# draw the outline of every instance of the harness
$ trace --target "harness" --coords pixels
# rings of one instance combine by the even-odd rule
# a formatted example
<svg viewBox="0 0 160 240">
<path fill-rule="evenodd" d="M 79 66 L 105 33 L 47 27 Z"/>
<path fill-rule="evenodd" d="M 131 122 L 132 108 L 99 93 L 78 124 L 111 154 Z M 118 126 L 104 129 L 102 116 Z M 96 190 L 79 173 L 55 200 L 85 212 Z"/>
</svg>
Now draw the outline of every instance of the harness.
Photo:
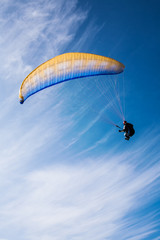
<svg viewBox="0 0 160 240">
<path fill-rule="evenodd" d="M 129 133 L 129 136 L 133 136 L 135 133 L 135 131 L 133 127 L 133 124 L 127 123 L 125 127 L 126 132 Z"/>
</svg>

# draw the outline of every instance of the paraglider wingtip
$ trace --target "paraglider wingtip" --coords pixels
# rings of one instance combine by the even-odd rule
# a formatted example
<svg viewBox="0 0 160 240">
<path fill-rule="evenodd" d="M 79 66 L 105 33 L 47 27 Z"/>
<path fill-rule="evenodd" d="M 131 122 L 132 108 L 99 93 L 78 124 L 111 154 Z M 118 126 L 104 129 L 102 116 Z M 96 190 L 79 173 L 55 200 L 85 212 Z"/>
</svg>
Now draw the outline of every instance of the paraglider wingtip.
<svg viewBox="0 0 160 240">
<path fill-rule="evenodd" d="M 24 103 L 24 99 L 25 98 L 21 97 L 19 99 L 20 104 L 23 104 Z"/>
</svg>

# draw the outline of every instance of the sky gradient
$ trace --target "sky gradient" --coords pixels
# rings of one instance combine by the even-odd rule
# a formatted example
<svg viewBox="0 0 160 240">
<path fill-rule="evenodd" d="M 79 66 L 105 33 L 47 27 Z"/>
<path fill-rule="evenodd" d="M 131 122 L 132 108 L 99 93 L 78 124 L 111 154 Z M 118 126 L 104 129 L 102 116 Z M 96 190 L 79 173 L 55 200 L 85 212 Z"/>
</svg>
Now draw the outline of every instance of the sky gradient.
<svg viewBox="0 0 160 240">
<path fill-rule="evenodd" d="M 160 52 L 160 32 L 159 28 L 160 18 L 159 12 L 160 4 L 158 0 L 147 1 L 107 0 L 80 1 L 72 0 L 22 1 L 0 0 L 0 57 L 1 61 L 0 72 L 1 77 L 0 82 L 1 87 L 0 102 L 1 111 L 0 118 L 0 229 L 0 240 L 78 240 L 82 239 L 93 240 L 160 240 L 160 156 L 159 152 L 160 130 L 159 124 L 160 120 L 160 90 L 159 58 Z M 117 128 L 107 122 L 108 117 L 122 127 L 122 121 L 108 102 L 109 88 L 107 77 L 78 79 L 54 86 L 29 97 L 23 105 L 19 104 L 18 96 L 20 86 L 24 78 L 36 67 L 49 59 L 65 52 L 85 52 L 97 54 L 113 58 L 125 64 L 124 74 L 116 77 L 123 89 L 120 93 L 127 120 L 135 125 L 136 135 L 128 142 L 124 140 L 123 133 L 119 133 Z"/>
</svg>

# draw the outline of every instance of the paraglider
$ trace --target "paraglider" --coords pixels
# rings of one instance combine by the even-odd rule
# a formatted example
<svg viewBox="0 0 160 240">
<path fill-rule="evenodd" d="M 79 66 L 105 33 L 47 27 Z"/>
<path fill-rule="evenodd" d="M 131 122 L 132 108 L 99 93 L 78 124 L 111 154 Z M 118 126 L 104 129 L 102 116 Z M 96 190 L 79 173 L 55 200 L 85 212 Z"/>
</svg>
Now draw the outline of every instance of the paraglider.
<svg viewBox="0 0 160 240">
<path fill-rule="evenodd" d="M 124 71 L 125 66 L 121 63 L 111 58 L 106 57 L 98 55 L 86 53 L 66 53 L 55 57 L 42 64 L 32 71 L 24 80 L 21 85 L 19 93 L 19 100 L 22 105 L 26 99 L 37 92 L 43 89 L 62 82 L 79 78 L 98 75 L 109 75 L 118 74 Z"/>
<path fill-rule="evenodd" d="M 129 123 L 126 121 L 123 122 L 124 126 L 122 130 L 119 130 L 119 132 L 124 132 L 125 140 L 129 140 L 131 136 L 132 137 L 135 133 L 135 131 L 133 127 L 133 124 Z"/>
<path fill-rule="evenodd" d="M 123 64 L 118 61 L 108 57 L 87 53 L 81 53 L 76 52 L 72 53 L 67 53 L 60 55 L 53 58 L 40 65 L 29 74 L 24 80 L 21 85 L 19 92 L 19 100 L 22 105 L 26 99 L 32 95 L 48 87 L 58 84 L 62 83 L 62 82 L 86 77 L 102 75 L 114 75 L 119 74 L 123 72 L 125 67 Z M 125 132 L 125 139 L 128 140 L 135 133 L 131 131 L 133 130 L 133 125 L 128 123 L 124 121 L 124 126 L 123 130 L 118 130 L 121 132 Z M 115 92 L 115 98 L 117 97 L 118 102 L 120 109 L 119 113 L 117 110 L 117 106 L 113 108 L 119 116 L 124 120 L 123 109 L 120 103 L 120 97 L 116 88 L 117 83 L 116 81 L 114 86 L 113 84 L 113 89 Z M 115 101 L 110 101 L 109 97 L 113 95 L 107 92 L 106 96 L 112 104 Z M 108 123 L 120 128 L 120 127 L 116 125 L 113 121 L 108 120 Z M 106 88 L 109 84 L 109 81 L 105 81 L 106 83 Z"/>
</svg>

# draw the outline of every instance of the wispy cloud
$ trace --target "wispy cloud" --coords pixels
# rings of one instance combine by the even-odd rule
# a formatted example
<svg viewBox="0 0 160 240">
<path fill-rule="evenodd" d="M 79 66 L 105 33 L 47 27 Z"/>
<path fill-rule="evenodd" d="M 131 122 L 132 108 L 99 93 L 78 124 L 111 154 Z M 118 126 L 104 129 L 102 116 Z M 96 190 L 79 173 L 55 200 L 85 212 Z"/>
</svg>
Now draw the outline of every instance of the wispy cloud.
<svg viewBox="0 0 160 240">
<path fill-rule="evenodd" d="M 48 0 L 44 2 L 40 0 L 35 2 L 29 1 L 4 1 L 1 6 L 0 17 L 1 26 L 0 27 L 1 34 L 0 43 L 1 53 L 0 57 L 4 67 L 1 67 L 0 71 L 3 77 L 5 76 L 5 80 L 9 80 L 10 84 L 16 81 L 20 82 L 24 77 L 28 73 L 35 67 L 46 60 L 57 55 L 65 49 L 75 36 L 78 28 L 87 16 L 87 12 L 81 10 L 76 8 L 77 2 L 71 0 L 69 5 L 63 0 L 57 2 Z"/>
<path fill-rule="evenodd" d="M 62 138 L 62 132 L 64 135 L 64 129 L 67 129 L 68 124 L 64 123 L 65 119 L 61 117 L 62 105 L 62 101 L 57 101 L 59 91 L 54 90 L 54 96 L 52 96 L 52 106 L 45 102 L 45 98 L 42 104 L 30 104 L 30 102 L 23 107 L 18 104 L 18 93 L 20 84 L 24 78 L 33 68 L 49 58 L 61 53 L 73 39 L 79 27 L 87 17 L 87 12 L 77 8 L 77 1 L 70 1 L 69 6 L 64 0 L 56 1 L 42 1 L 40 0 L 35 2 L 31 1 L 1 1 L 0 16 L 0 29 L 1 33 L 0 40 L 0 58 L 2 63 L 0 68 L 1 80 L 1 87 L 0 104 L 1 110 L 0 121 L 1 125 L 0 129 L 1 131 L 0 148 L 1 154 L 0 158 L 1 170 L 1 183 L 7 182 L 6 176 L 10 177 L 17 173 L 20 168 L 28 165 L 31 159 L 36 158 L 36 155 L 46 142 L 51 143 L 51 136 L 53 144 Z M 49 112 L 55 113 L 53 122 L 49 116 Z M 44 97 L 40 95 L 41 100 Z M 49 91 L 46 92 L 49 96 Z M 38 94 L 37 99 L 40 98 Z"/>
<path fill-rule="evenodd" d="M 43 145 L 45 137 L 42 137 L 52 129 L 53 130 L 56 141 L 61 138 L 61 132 L 65 128 L 67 128 L 67 123 L 64 124 L 65 119 L 58 117 L 54 120 L 53 124 L 49 123 L 49 118 L 47 114 L 48 108 L 46 105 L 45 98 L 41 105 L 31 104 L 23 106 L 18 106 L 18 93 L 20 84 L 24 78 L 33 68 L 49 58 L 63 51 L 73 39 L 79 27 L 87 17 L 87 12 L 76 8 L 78 2 L 71 0 L 69 5 L 63 0 L 57 1 L 59 2 L 49 0 L 44 2 L 40 0 L 35 3 L 31 1 L 9 1 L 11 0 L 1 2 L 0 15 L 0 29 L 1 33 L 0 42 L 0 57 L 2 64 L 0 68 L 1 78 L 1 103 L 1 114 L 0 119 L 2 128 L 1 131 L 1 156 L 6 164 L 6 159 L 13 158 L 18 160 L 18 155 L 22 157 L 21 151 L 25 152 L 28 148 L 32 149 L 31 145 L 36 143 L 39 146 Z M 52 111 L 58 115 L 62 109 L 60 110 L 61 101 L 57 101 L 58 91 L 55 90 L 51 100 L 54 105 L 55 106 L 50 108 L 50 112 Z M 45 111 L 46 115 L 43 118 L 38 116 Z M 28 116 L 30 116 L 30 121 L 31 125 L 28 124 Z M 47 124 L 49 124 L 48 131 L 46 129 Z M 37 99 L 40 97 L 37 93 Z M 41 100 L 43 97 L 41 94 L 40 96 Z M 47 91 L 47 95 L 49 95 L 49 91 Z M 34 154 L 31 150 L 30 154 Z"/>
<path fill-rule="evenodd" d="M 118 235 L 120 239 L 142 239 L 149 236 L 157 230 L 158 226 L 156 219 L 152 219 L 154 212 L 147 213 L 142 216 L 138 215 L 139 210 L 143 207 L 147 206 L 151 199 L 146 197 L 149 193 L 151 196 L 158 183 L 157 181 L 160 175 L 159 170 L 159 163 L 143 171 L 137 170 L 133 164 L 128 164 L 127 159 L 122 163 L 121 154 L 118 159 L 112 152 L 112 156 L 102 156 L 98 159 L 87 159 L 82 163 L 78 163 L 71 165 L 66 162 L 65 164 L 53 164 L 48 168 L 32 171 L 27 173 L 17 181 L 7 195 L 8 201 L 2 204 L 1 213 L 2 219 L 8 220 L 1 222 L 1 229 L 11 229 L 16 228 L 22 231 L 21 239 L 27 237 L 30 239 L 49 239 L 53 237 L 56 239 L 116 239 Z M 145 161 L 145 154 L 138 160 Z M 158 194 L 152 196 L 153 201 Z M 150 148 L 149 140 L 148 142 L 148 148 Z"/>
</svg>

